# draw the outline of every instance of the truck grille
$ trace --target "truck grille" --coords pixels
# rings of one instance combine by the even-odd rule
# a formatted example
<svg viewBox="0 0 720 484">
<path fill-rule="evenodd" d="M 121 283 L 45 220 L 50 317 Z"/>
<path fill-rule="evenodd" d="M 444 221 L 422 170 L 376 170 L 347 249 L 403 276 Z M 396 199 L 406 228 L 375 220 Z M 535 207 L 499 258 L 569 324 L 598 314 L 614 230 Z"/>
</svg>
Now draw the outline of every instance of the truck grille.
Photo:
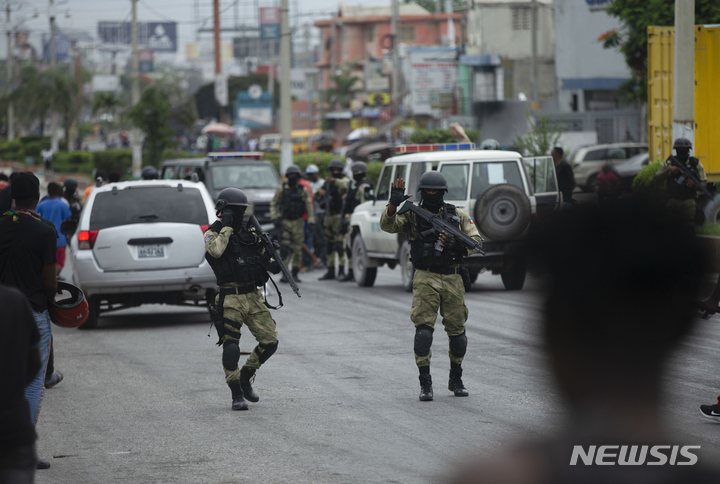
<svg viewBox="0 0 720 484">
<path fill-rule="evenodd" d="M 270 203 L 265 202 L 261 203 L 254 203 L 254 214 L 260 224 L 266 224 L 271 222 L 270 211 Z"/>
</svg>

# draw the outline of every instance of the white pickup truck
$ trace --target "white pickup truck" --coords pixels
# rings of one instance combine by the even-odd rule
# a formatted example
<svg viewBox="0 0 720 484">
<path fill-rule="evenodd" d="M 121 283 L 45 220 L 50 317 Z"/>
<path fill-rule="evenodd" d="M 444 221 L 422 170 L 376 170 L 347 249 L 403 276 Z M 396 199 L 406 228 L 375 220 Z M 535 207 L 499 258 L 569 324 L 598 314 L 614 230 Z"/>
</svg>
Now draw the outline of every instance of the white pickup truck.
<svg viewBox="0 0 720 484">
<path fill-rule="evenodd" d="M 493 274 L 500 274 L 506 290 L 523 289 L 527 265 L 520 245 L 528 236 L 531 225 L 559 208 L 563 200 L 558 188 L 553 159 L 549 156 L 524 158 L 515 151 L 472 150 L 460 151 L 425 151 L 395 156 L 385 162 L 376 190 L 376 200 L 363 203 L 356 208 L 351 217 L 351 242 L 354 272 L 358 286 L 371 287 L 374 283 L 378 267 L 387 264 L 391 269 L 399 264 L 403 285 L 407 291 L 411 291 L 414 271 L 410 258 L 410 244 L 403 234 L 391 234 L 380 230 L 380 218 L 389 198 L 391 181 L 400 178 L 406 179 L 406 193 L 412 195 L 411 201 L 420 201 L 417 186 L 421 175 L 428 170 L 437 170 L 445 175 L 449 189 L 444 200 L 466 211 L 477 226 L 484 239 L 485 256 L 475 254 L 463 260 L 463 265 L 469 269 L 473 283 L 481 271 L 491 270 Z"/>
</svg>

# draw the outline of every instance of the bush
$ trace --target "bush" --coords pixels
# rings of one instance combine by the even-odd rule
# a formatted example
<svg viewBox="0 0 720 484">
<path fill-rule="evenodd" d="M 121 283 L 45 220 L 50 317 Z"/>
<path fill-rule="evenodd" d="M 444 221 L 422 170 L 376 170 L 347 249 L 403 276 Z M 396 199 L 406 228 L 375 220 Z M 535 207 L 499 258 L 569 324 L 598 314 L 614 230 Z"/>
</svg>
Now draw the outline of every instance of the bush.
<svg viewBox="0 0 720 484">
<path fill-rule="evenodd" d="M 705 224 L 700 226 L 696 226 L 696 233 L 697 235 L 720 236 L 720 224 Z"/>
<path fill-rule="evenodd" d="M 51 145 L 50 138 L 40 140 L 25 142 L 24 147 L 26 156 L 31 156 L 37 159 L 39 159 L 41 155 L 41 151 L 45 149 L 49 149 Z"/>
<path fill-rule="evenodd" d="M 381 170 L 385 163 L 379 162 L 368 163 L 367 167 L 368 171 L 367 172 L 367 176 L 372 182 L 374 187 L 378 187 L 378 182 Z"/>
<path fill-rule="evenodd" d="M 667 181 L 665 179 L 660 183 L 655 182 L 654 179 L 655 174 L 659 171 L 663 160 L 657 160 L 657 161 L 650 163 L 639 172 L 633 181 L 632 187 L 634 192 L 642 195 L 660 197 L 664 196 L 666 192 Z"/>
<path fill-rule="evenodd" d="M 29 136 L 20 137 L 20 141 L 24 144 L 36 142 L 41 141 L 47 141 L 49 147 L 50 141 L 50 137 L 48 136 L 42 137 L 38 135 L 27 135 Z"/>
<path fill-rule="evenodd" d="M 4 143 L 0 148 L 0 158 L 6 160 L 10 160 L 23 161 L 25 157 L 25 152 L 22 141 L 20 139 L 16 139 L 9 142 Z"/>
<path fill-rule="evenodd" d="M 123 175 L 127 173 L 132 167 L 132 149 L 110 149 L 93 153 L 93 164 L 96 169 L 101 169 L 108 173 L 115 171 Z"/>
<path fill-rule="evenodd" d="M 93 157 L 91 153 L 83 151 L 68 152 L 70 153 L 62 152 L 54 153 L 52 161 L 54 171 L 62 173 L 79 173 L 92 174 L 94 169 Z"/>
<path fill-rule="evenodd" d="M 415 144 L 442 143 L 456 143 L 457 141 L 449 129 L 439 129 L 420 129 L 415 131 L 408 139 L 409 142 Z"/>
</svg>

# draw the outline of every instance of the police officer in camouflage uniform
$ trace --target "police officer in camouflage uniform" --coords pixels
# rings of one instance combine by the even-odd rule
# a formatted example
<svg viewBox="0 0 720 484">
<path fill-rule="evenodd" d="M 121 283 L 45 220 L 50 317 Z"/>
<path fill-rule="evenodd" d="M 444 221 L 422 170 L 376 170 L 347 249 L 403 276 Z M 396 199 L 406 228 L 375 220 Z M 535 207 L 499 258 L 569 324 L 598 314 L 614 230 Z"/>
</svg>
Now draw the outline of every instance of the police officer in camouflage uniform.
<svg viewBox="0 0 720 484">
<path fill-rule="evenodd" d="M 206 259 L 216 275 L 219 292 L 214 304 L 222 314 L 222 324 L 216 323 L 219 339 L 218 345 L 224 346 L 222 360 L 226 381 L 232 392 L 232 410 L 248 410 L 246 399 L 251 402 L 259 402 L 259 396 L 254 391 L 251 384 L 257 370 L 276 350 L 278 345 L 276 325 L 258 288 L 263 286 L 268 279 L 268 270 L 275 274 L 281 271 L 279 264 L 273 260 L 261 244 L 253 228 L 243 222 L 248 203 L 246 193 L 236 188 L 227 188 L 221 191 L 215 207 L 219 218 L 205 233 Z M 239 342 L 241 334 L 240 329 L 244 323 L 258 342 L 242 368 L 238 368 L 240 353 Z"/>
<path fill-rule="evenodd" d="M 350 244 L 349 230 L 350 217 L 357 206 L 374 197 L 373 190 L 373 184 L 367 177 L 367 166 L 365 162 L 357 161 L 352 164 L 353 181 L 351 181 L 348 191 L 345 197 L 343 213 L 345 220 L 341 227 L 341 234 L 344 235 L 343 244 L 345 252 L 347 256 L 347 266 L 348 270 L 346 275 L 342 277 L 337 277 L 339 282 L 355 281 L 352 263 L 352 254 Z"/>
<path fill-rule="evenodd" d="M 405 180 L 399 179 L 392 184 L 390 200 L 381 217 L 380 226 L 385 232 L 405 234 L 411 245 L 411 257 L 415 270 L 413 282 L 413 298 L 410 317 L 416 328 L 414 347 L 416 363 L 418 367 L 421 390 L 419 398 L 422 402 L 434 399 L 430 371 L 431 347 L 438 308 L 442 317 L 442 323 L 449 338 L 449 354 L 451 365 L 448 389 L 456 396 L 468 396 L 462 381 L 462 363 L 467 347 L 465 328 L 468 312 L 464 302 L 465 291 L 460 264 L 464 256 L 469 255 L 466 249 L 444 231 L 438 236 L 421 236 L 431 227 L 410 212 L 400 215 L 395 214 L 397 207 L 410 196 L 404 196 Z M 466 212 L 442 201 L 447 188 L 445 176 L 434 170 L 421 175 L 418 189 L 421 195 L 421 206 L 430 212 L 441 214 L 448 221 L 478 242 L 482 241 L 479 232 Z M 443 247 L 441 251 L 436 249 L 437 242 Z"/>
<path fill-rule="evenodd" d="M 324 187 L 317 192 L 318 200 L 326 199 L 326 211 L 323 222 L 324 233 L 327 250 L 327 261 L 328 271 L 318 280 L 335 280 L 335 253 L 338 253 L 338 278 L 344 277 L 345 255 L 343 244 L 343 234 L 337 233 L 336 230 L 341 217 L 343 198 L 348 189 L 349 181 L 343 174 L 344 166 L 342 161 L 338 159 L 332 159 L 329 165 L 331 176 L 327 177 Z"/>
<path fill-rule="evenodd" d="M 687 167 L 704 186 L 708 180 L 704 168 L 697 158 L 689 156 L 693 145 L 688 138 L 677 138 L 674 143 L 674 147 L 677 156 L 671 156 L 662 164 L 660 169 L 655 176 L 656 182 L 667 180 L 668 205 L 680 211 L 688 223 L 694 225 L 696 210 L 696 200 L 698 196 L 698 188 L 692 180 L 683 178 L 681 169 L 671 163 L 674 158 Z"/>
<path fill-rule="evenodd" d="M 298 166 L 292 165 L 286 171 L 287 181 L 278 187 L 270 206 L 271 219 L 275 220 L 276 228 L 282 228 L 280 245 L 283 252 L 281 256 L 287 260 L 287 255 L 292 254 L 292 275 L 295 281 L 299 283 L 298 273 L 302 265 L 302 249 L 304 242 L 304 224 L 303 215 L 307 214 L 308 230 L 313 231 L 315 221 L 312 197 L 306 188 L 300 184 L 301 172 Z M 280 282 L 288 282 L 284 275 Z"/>
</svg>

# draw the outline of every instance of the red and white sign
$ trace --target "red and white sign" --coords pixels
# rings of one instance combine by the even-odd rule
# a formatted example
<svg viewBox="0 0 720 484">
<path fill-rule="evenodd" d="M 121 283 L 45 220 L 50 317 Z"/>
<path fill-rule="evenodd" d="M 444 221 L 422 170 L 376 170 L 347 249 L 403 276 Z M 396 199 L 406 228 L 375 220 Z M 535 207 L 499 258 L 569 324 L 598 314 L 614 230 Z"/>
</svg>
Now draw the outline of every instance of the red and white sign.
<svg viewBox="0 0 720 484">
<path fill-rule="evenodd" d="M 281 20 L 280 19 L 280 7 L 263 7 L 259 8 L 260 14 L 260 24 L 279 24 Z"/>
</svg>

